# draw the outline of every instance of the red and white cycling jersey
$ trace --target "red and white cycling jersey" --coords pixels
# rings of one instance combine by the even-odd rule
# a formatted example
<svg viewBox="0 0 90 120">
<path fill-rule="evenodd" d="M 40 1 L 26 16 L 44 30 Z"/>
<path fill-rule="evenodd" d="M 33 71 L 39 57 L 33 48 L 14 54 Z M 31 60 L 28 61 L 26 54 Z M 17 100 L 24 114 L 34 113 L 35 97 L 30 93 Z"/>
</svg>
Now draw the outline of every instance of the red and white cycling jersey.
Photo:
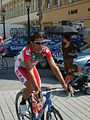
<svg viewBox="0 0 90 120">
<path fill-rule="evenodd" d="M 34 57 L 34 53 L 33 48 L 32 46 L 28 46 L 24 48 L 17 57 L 16 59 L 15 66 L 18 66 L 16 67 L 21 66 L 22 63 L 24 63 L 24 61 L 29 60 L 32 62 L 32 65 L 37 65 L 39 61 L 37 59 L 33 60 L 32 58 Z M 46 57 L 46 59 L 48 59 L 52 56 L 49 48 L 45 46 L 44 45 L 40 53 L 40 54 Z"/>
</svg>

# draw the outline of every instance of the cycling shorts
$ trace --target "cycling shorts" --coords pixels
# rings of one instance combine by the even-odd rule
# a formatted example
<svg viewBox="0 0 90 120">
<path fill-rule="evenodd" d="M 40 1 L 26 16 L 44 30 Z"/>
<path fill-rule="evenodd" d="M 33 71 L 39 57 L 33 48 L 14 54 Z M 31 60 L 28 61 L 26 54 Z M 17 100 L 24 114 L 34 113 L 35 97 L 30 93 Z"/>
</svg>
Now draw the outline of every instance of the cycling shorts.
<svg viewBox="0 0 90 120">
<path fill-rule="evenodd" d="M 21 83 L 25 84 L 26 81 L 30 80 L 30 78 L 26 69 L 25 69 L 20 66 L 19 67 L 15 66 L 15 71 L 16 75 L 21 82 Z M 41 80 L 38 72 L 35 66 L 34 65 L 33 70 L 34 74 L 38 85 L 40 89 L 41 85 Z"/>
</svg>

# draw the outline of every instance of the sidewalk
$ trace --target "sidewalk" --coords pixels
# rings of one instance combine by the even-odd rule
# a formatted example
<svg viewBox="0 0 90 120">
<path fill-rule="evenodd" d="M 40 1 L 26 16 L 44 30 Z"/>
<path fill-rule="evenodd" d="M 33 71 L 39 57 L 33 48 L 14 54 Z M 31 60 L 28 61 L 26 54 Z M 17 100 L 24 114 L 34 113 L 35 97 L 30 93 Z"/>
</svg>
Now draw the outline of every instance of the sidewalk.
<svg viewBox="0 0 90 120">
<path fill-rule="evenodd" d="M 54 93 L 53 102 L 58 110 L 59 110 L 64 119 L 65 120 L 90 120 L 90 96 L 88 95 L 83 95 L 80 93 L 76 94 L 75 96 L 70 98 L 62 91 L 62 87 L 61 86 L 61 91 L 60 91 L 56 93 Z M 0 91 L 0 120 L 18 120 L 16 115 L 15 106 L 15 97 L 17 93 L 20 89 L 18 89 L 22 87 L 18 86 L 16 90 L 16 88 L 4 90 L 5 89 L 1 90 Z M 46 79 L 42 80 L 44 81 L 42 85 L 42 86 L 49 87 L 60 87 L 60 85 L 55 80 L 51 80 L 51 84 L 49 84 L 49 82 L 47 86 L 47 80 Z M 15 81 L 14 81 L 15 83 L 17 82 Z"/>
</svg>

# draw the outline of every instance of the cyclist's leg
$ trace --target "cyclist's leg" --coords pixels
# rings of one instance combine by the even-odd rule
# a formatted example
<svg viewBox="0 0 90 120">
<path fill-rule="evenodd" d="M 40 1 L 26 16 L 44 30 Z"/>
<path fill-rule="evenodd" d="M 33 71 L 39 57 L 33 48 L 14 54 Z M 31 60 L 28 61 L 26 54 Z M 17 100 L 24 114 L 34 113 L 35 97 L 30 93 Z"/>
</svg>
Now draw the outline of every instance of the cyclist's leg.
<svg viewBox="0 0 90 120">
<path fill-rule="evenodd" d="M 26 88 L 23 95 L 24 99 L 27 99 L 29 96 L 33 91 L 34 90 L 35 90 L 30 80 L 27 80 L 24 85 L 26 86 Z M 41 87 L 41 80 L 38 72 L 35 66 L 33 69 L 33 70 L 37 83 L 39 87 L 40 89 Z"/>
<path fill-rule="evenodd" d="M 20 81 L 27 87 L 25 89 L 22 96 L 22 100 L 20 104 L 21 105 L 21 109 L 23 109 L 20 111 L 25 111 L 21 113 L 25 113 L 27 108 L 26 108 L 25 104 L 26 106 L 26 101 L 34 89 L 34 88 L 31 82 L 27 72 L 25 68 L 24 70 L 23 68 L 19 66 L 20 67 L 15 67 L 15 72 Z M 38 72 L 35 66 L 33 69 L 34 75 L 35 75 L 38 86 L 41 87 L 41 80 Z M 24 106 L 24 107 L 23 108 L 23 106 Z"/>
<path fill-rule="evenodd" d="M 19 66 L 15 66 L 15 72 L 17 77 L 18 77 L 22 84 L 25 84 L 27 81 L 28 77 L 25 70 L 21 67 Z M 26 102 L 26 98 L 24 98 L 24 94 L 22 94 L 22 99 L 19 106 L 20 110 L 22 114 L 29 114 L 27 108 Z M 24 91 L 25 91 L 25 90 L 24 89 Z"/>
<path fill-rule="evenodd" d="M 27 72 L 26 69 L 21 68 L 23 67 L 18 67 L 15 71 L 16 74 L 20 81 L 26 86 L 23 96 L 24 99 L 28 99 L 29 95 L 31 94 L 34 89 L 34 88 L 31 82 Z M 37 83 L 40 88 L 41 86 L 41 80 L 38 72 L 35 66 L 33 69 L 33 70 Z"/>
</svg>

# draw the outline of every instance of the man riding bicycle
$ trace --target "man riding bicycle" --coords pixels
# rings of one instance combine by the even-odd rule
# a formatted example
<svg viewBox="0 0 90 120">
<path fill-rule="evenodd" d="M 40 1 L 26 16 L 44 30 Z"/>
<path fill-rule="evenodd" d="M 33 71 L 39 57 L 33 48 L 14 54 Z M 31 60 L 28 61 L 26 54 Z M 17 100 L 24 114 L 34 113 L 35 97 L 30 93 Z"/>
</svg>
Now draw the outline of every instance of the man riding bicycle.
<svg viewBox="0 0 90 120">
<path fill-rule="evenodd" d="M 36 64 L 37 66 L 38 62 L 37 60 L 33 61 L 32 59 L 32 55 L 36 53 L 39 53 L 46 57 L 47 60 L 53 73 L 60 82 L 66 91 L 68 91 L 68 89 L 67 84 L 66 84 L 60 71 L 53 59 L 50 51 L 49 48 L 43 45 L 44 41 L 43 43 L 44 38 L 40 35 L 41 34 L 37 32 L 32 35 L 31 35 L 29 40 L 30 44 L 23 49 L 17 57 L 15 63 L 15 72 L 20 81 L 26 86 L 26 87 L 23 94 L 22 101 L 20 104 L 20 109 L 22 114 L 27 114 L 27 110 L 26 101 L 31 93 L 34 91 L 38 91 L 37 92 L 41 91 L 41 79 L 39 75 L 38 70 L 36 68 Z"/>
</svg>

